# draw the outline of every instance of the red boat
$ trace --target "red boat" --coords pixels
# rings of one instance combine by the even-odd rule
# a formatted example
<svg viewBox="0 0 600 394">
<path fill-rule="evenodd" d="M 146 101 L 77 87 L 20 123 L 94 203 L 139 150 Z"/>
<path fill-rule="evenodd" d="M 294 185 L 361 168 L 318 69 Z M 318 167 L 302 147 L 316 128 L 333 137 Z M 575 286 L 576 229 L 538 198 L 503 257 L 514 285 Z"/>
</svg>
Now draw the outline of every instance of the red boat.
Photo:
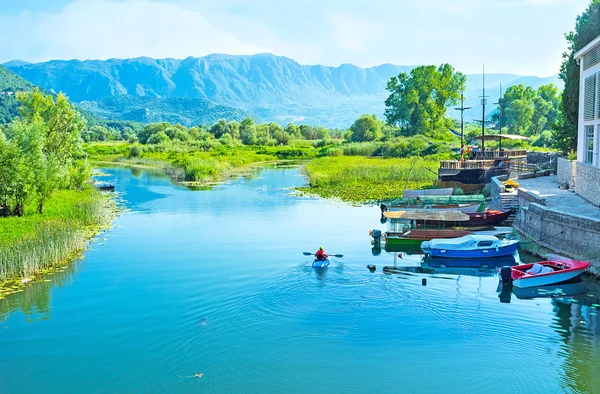
<svg viewBox="0 0 600 394">
<path fill-rule="evenodd" d="M 492 226 L 500 223 L 506 220 L 511 215 L 511 211 L 486 210 L 485 212 L 465 213 L 469 216 L 469 221 L 457 223 L 427 220 L 428 226 L 447 227 L 452 227 L 457 226 L 464 227 L 487 226 Z M 417 224 L 423 224 L 423 221 L 417 221 Z"/>
<path fill-rule="evenodd" d="M 550 285 L 565 282 L 578 277 L 590 266 L 589 262 L 573 260 L 555 260 L 510 267 L 510 278 L 506 277 L 508 274 L 507 267 L 499 269 L 503 281 L 511 280 L 514 287 L 524 288 Z"/>
</svg>

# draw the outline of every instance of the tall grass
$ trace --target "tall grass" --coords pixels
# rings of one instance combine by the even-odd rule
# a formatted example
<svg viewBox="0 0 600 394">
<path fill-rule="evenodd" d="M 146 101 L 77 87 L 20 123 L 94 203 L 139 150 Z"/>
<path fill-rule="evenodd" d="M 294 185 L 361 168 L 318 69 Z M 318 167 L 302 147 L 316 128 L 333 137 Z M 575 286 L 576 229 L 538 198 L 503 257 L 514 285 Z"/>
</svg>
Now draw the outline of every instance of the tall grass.
<svg viewBox="0 0 600 394">
<path fill-rule="evenodd" d="M 342 157 L 326 157 L 315 160 L 305 166 L 311 187 L 300 188 L 301 191 L 322 196 L 327 198 L 333 197 L 352 202 L 390 201 L 402 197 L 403 189 L 429 188 L 433 186 L 437 178 L 436 171 L 440 162 L 418 158 L 394 159 L 355 157 L 340 156 Z"/>
<path fill-rule="evenodd" d="M 83 250 L 90 233 L 108 222 L 110 217 L 110 211 L 107 200 L 95 190 L 88 189 L 84 191 L 60 191 L 53 199 L 48 202 L 48 208 L 43 216 L 28 211 L 23 218 L 6 218 L 0 219 L 0 283 L 32 275 L 65 262 L 79 254 Z"/>
</svg>

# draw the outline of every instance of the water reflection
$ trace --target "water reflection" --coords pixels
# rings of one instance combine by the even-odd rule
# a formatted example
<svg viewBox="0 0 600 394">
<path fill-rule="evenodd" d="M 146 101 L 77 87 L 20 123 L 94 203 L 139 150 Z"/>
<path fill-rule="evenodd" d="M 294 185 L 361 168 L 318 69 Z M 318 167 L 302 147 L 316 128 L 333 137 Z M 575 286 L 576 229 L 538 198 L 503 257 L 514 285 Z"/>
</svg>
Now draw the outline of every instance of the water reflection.
<svg viewBox="0 0 600 394">
<path fill-rule="evenodd" d="M 581 393 L 600 393 L 600 378 L 598 374 L 600 370 L 600 348 L 598 344 L 600 337 L 600 319 L 598 319 L 598 312 L 600 308 L 600 286 L 596 280 L 587 280 L 582 284 L 586 285 L 586 294 L 581 294 L 580 290 L 575 291 L 578 295 L 567 293 L 563 287 L 566 296 L 552 299 L 553 311 L 556 317 L 553 322 L 553 327 L 562 339 L 561 354 L 564 360 L 562 371 L 565 391 Z"/>
<path fill-rule="evenodd" d="M 12 313 L 21 312 L 25 316 L 27 321 L 31 322 L 50 319 L 51 315 L 51 308 L 52 292 L 55 288 L 70 285 L 74 280 L 80 261 L 76 261 L 59 270 L 38 277 L 39 280 L 24 287 L 22 292 L 13 294 L 0 300 L 0 321 L 5 322 Z"/>
</svg>

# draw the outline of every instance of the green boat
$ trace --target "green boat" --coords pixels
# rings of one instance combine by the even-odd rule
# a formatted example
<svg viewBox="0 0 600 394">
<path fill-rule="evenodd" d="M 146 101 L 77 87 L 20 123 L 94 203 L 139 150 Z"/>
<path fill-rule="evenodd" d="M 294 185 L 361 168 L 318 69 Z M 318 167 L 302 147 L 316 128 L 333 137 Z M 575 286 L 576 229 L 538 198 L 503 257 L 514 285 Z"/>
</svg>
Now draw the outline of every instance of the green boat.
<svg viewBox="0 0 600 394">
<path fill-rule="evenodd" d="M 459 211 L 441 210 L 409 210 L 405 211 L 398 211 L 384 212 L 383 215 L 390 223 L 389 228 L 383 235 L 380 230 L 372 230 L 371 234 L 374 239 L 376 245 L 381 244 L 382 238 L 385 243 L 385 250 L 392 249 L 398 247 L 419 248 L 424 241 L 428 241 L 435 238 L 456 238 L 471 234 L 470 231 L 455 229 L 447 229 L 440 225 L 444 225 L 449 222 L 458 224 L 469 221 L 469 216 Z M 428 220 L 437 223 L 436 228 L 427 228 Z"/>
</svg>

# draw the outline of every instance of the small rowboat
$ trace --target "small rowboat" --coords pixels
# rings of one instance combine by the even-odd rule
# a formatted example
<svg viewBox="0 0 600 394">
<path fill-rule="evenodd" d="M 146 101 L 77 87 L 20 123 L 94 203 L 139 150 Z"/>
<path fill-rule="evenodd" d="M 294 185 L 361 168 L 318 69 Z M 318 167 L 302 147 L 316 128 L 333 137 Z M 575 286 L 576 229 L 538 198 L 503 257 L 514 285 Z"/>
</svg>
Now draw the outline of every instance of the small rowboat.
<svg viewBox="0 0 600 394">
<path fill-rule="evenodd" d="M 312 267 L 315 268 L 325 268 L 329 266 L 331 262 L 332 261 L 328 258 L 324 259 L 326 260 L 319 260 L 315 259 L 312 264 Z"/>
<path fill-rule="evenodd" d="M 590 266 L 589 262 L 570 260 L 555 260 L 511 267 L 511 277 L 513 286 L 523 288 L 552 285 L 568 281 L 578 277 Z M 502 268 L 498 270 L 502 275 Z"/>
</svg>

